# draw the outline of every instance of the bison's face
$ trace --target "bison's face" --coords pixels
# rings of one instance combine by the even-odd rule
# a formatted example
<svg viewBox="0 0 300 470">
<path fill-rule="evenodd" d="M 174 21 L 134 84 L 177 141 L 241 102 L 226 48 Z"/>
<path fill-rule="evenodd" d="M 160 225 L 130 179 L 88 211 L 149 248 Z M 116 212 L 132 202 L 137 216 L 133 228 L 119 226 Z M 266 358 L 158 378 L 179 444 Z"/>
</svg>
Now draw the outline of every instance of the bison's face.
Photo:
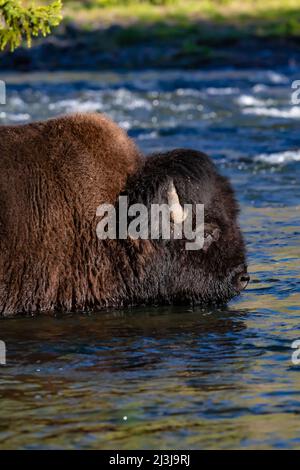
<svg viewBox="0 0 300 470">
<path fill-rule="evenodd" d="M 205 233 L 205 239 L 210 238 L 205 248 L 197 251 L 187 251 L 183 243 L 176 240 L 172 241 L 169 246 L 165 246 L 164 255 L 161 259 L 169 259 L 170 266 L 169 277 L 169 286 L 168 290 L 171 294 L 172 302 L 176 303 L 201 304 L 205 305 L 212 304 L 224 304 L 244 290 L 249 282 L 245 257 L 245 250 L 243 240 L 240 231 L 233 220 L 230 228 L 223 226 L 215 239 L 208 230 Z"/>
<path fill-rule="evenodd" d="M 227 180 L 218 174 L 210 159 L 202 153 L 189 150 L 177 150 L 164 154 L 160 154 L 149 157 L 139 175 L 129 183 L 129 200 L 134 203 L 139 202 L 145 204 L 149 209 L 152 203 L 167 203 L 170 207 L 171 222 L 174 234 L 178 223 L 186 217 L 185 209 L 186 205 L 193 208 L 192 224 L 197 224 L 195 209 L 197 205 L 204 205 L 204 242 L 201 249 L 187 249 L 187 239 L 177 239 L 173 236 L 170 240 L 146 241 L 147 253 L 145 257 L 142 248 L 137 258 L 137 270 L 141 269 L 139 276 L 142 282 L 140 295 L 146 299 L 159 302 L 198 304 L 204 305 L 225 303 L 238 294 L 247 286 L 249 279 L 247 272 L 244 241 L 237 222 L 238 208 L 232 189 Z"/>
</svg>

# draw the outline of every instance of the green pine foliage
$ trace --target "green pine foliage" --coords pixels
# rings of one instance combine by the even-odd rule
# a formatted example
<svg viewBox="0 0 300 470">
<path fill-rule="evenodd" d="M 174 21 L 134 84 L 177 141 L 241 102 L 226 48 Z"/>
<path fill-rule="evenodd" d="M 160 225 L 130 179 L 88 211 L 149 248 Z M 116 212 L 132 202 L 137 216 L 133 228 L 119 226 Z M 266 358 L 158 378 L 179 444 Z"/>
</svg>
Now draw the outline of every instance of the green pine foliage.
<svg viewBox="0 0 300 470">
<path fill-rule="evenodd" d="M 62 7 L 61 0 L 54 0 L 50 5 L 42 6 L 38 6 L 34 4 L 24 7 L 20 0 L 0 0 L 0 49 L 2 50 L 6 47 L 10 47 L 11 51 L 17 48 L 22 42 L 24 38 L 29 48 L 31 45 L 32 38 L 41 35 L 45 36 L 50 33 L 52 28 L 58 25 L 62 19 L 61 11 Z"/>
</svg>

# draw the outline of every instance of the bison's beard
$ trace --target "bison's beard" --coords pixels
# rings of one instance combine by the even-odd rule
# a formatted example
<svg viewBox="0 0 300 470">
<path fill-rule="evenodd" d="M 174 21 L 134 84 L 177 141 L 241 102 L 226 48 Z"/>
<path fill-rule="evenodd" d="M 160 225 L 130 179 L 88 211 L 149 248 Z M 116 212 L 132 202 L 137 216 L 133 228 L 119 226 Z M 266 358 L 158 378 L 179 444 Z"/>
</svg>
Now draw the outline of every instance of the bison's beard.
<svg viewBox="0 0 300 470">
<path fill-rule="evenodd" d="M 206 306 L 216 305 L 218 306 L 226 304 L 241 292 L 236 287 L 235 280 L 237 269 L 233 268 L 229 269 L 220 264 L 218 265 L 214 264 L 214 269 L 203 261 L 203 257 L 199 252 L 197 262 L 193 263 L 184 256 L 183 259 L 179 256 L 174 258 L 173 253 L 156 246 L 150 242 L 147 242 L 152 246 L 151 259 L 144 260 L 143 266 L 140 261 L 135 265 L 136 269 L 133 276 L 126 277 L 126 281 L 129 282 L 126 291 L 132 294 L 124 300 L 127 305 L 173 305 Z M 196 254 L 187 256 L 193 256 L 195 260 Z M 142 246 L 145 242 L 139 242 Z M 144 251 L 142 248 L 140 254 Z"/>
</svg>

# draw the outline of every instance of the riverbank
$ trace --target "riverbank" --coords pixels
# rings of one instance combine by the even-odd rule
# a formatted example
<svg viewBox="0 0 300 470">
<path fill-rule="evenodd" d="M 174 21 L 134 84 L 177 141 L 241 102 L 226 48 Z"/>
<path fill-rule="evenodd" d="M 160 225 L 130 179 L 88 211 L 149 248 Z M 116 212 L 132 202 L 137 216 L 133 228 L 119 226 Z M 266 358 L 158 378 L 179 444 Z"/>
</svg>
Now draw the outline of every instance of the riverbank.
<svg viewBox="0 0 300 470">
<path fill-rule="evenodd" d="M 3 52 L 0 57 L 2 70 L 32 71 L 37 70 L 137 70 L 148 68 L 212 68 L 228 66 L 242 68 L 246 67 L 273 68 L 300 64 L 300 11 L 296 0 L 266 0 L 262 7 L 249 0 L 244 0 L 243 4 L 234 0 L 228 0 L 217 3 L 211 0 L 199 3 L 192 0 L 175 0 L 164 6 L 156 6 L 131 2 L 127 5 L 102 8 L 96 3 L 65 2 L 64 19 L 61 25 L 49 37 L 35 40 L 31 49 L 21 47 L 13 53 Z"/>
</svg>

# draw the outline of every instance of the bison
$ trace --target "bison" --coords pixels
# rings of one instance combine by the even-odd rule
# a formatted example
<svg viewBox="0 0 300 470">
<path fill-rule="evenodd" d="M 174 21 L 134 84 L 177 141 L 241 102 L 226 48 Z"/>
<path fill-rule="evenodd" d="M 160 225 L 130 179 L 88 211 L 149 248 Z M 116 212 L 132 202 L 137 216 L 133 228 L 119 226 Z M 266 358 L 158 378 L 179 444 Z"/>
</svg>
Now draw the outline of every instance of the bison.
<svg viewBox="0 0 300 470">
<path fill-rule="evenodd" d="M 125 132 L 105 116 L 96 114 L 78 114 L 17 126 L 0 126 L 0 315 L 9 316 L 24 313 L 87 311 L 96 309 L 128 307 L 142 305 L 177 304 L 204 305 L 225 303 L 245 288 L 248 282 L 244 242 L 237 222 L 238 208 L 230 183 L 219 174 L 209 157 L 196 150 L 178 149 L 145 157 Z M 118 196 L 127 195 L 130 204 L 141 203 L 148 207 L 154 202 L 169 203 L 171 195 L 177 202 L 177 210 L 185 203 L 194 204 L 201 203 L 205 206 L 204 245 L 200 251 L 185 250 L 184 240 L 140 239 L 125 238 L 99 239 L 96 233 L 98 220 L 96 210 L 100 204 L 109 203 L 118 208 Z"/>
</svg>

